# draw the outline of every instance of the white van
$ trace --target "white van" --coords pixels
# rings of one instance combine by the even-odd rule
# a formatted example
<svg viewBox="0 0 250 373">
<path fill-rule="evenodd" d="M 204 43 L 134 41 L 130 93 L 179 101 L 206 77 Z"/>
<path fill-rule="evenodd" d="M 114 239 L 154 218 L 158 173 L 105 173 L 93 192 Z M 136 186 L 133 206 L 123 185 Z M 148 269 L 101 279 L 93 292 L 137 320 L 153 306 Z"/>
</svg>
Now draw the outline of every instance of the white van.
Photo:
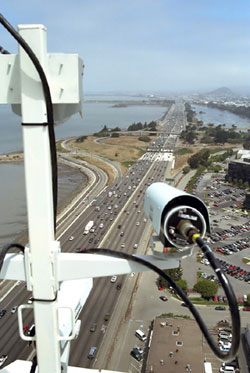
<svg viewBox="0 0 250 373">
<path fill-rule="evenodd" d="M 95 347 L 91 347 L 89 352 L 88 357 L 89 359 L 93 359 L 96 353 L 97 348 L 94 346 Z"/>
<path fill-rule="evenodd" d="M 139 329 L 137 331 L 136 329 L 135 336 L 138 337 L 141 341 L 145 341 L 147 338 L 145 334 Z"/>
</svg>

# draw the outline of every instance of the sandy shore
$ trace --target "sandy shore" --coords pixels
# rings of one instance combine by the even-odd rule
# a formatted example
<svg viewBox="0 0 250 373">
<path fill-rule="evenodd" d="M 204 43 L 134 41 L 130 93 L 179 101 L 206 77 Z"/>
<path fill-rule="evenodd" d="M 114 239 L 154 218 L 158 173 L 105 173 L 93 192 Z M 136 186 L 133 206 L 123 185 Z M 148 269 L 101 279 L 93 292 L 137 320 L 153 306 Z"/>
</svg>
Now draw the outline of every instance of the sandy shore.
<svg viewBox="0 0 250 373">
<path fill-rule="evenodd" d="M 20 152 L 19 153 L 15 153 L 5 154 L 0 155 L 0 162 L 3 163 L 10 162 L 14 162 L 23 161 L 24 159 L 24 154 Z"/>
</svg>

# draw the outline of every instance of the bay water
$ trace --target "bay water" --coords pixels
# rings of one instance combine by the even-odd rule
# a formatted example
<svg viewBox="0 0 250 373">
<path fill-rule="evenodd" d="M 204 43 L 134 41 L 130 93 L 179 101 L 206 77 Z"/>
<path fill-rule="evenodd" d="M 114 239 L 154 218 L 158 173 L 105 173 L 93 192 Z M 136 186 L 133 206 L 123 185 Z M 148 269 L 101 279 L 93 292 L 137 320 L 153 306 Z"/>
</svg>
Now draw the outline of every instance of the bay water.
<svg viewBox="0 0 250 373">
<path fill-rule="evenodd" d="M 245 130 L 250 129 L 250 119 L 238 116 L 238 115 L 228 112 L 202 105 L 193 105 L 192 103 L 192 108 L 196 113 L 196 115 L 197 119 L 202 120 L 204 124 L 205 125 L 209 125 L 207 124 L 212 123 L 216 125 L 221 125 L 225 124 L 225 128 L 234 125 L 238 127 L 240 129 Z"/>
</svg>

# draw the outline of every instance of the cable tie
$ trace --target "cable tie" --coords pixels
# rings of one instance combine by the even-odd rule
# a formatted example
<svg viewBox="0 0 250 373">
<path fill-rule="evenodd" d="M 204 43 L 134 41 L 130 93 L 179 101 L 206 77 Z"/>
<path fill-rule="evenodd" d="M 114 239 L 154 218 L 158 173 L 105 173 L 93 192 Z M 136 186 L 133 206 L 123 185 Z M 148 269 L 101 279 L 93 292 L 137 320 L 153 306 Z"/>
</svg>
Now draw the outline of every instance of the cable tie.
<svg viewBox="0 0 250 373">
<path fill-rule="evenodd" d="M 192 240 L 195 244 L 197 239 L 199 236 L 200 238 L 200 234 L 196 233 L 192 235 Z"/>
<path fill-rule="evenodd" d="M 48 123 L 21 123 L 22 126 L 48 126 Z"/>
</svg>

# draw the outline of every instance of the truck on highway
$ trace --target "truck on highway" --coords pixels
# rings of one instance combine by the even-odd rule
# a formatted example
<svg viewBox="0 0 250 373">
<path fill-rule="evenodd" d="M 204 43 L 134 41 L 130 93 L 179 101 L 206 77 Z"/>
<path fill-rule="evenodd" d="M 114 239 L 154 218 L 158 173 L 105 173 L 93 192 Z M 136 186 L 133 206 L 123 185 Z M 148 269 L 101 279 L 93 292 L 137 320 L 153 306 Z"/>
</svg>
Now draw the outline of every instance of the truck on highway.
<svg viewBox="0 0 250 373">
<path fill-rule="evenodd" d="M 94 225 L 94 221 L 89 221 L 85 227 L 83 234 L 86 235 L 88 234 L 90 230 Z"/>
</svg>

